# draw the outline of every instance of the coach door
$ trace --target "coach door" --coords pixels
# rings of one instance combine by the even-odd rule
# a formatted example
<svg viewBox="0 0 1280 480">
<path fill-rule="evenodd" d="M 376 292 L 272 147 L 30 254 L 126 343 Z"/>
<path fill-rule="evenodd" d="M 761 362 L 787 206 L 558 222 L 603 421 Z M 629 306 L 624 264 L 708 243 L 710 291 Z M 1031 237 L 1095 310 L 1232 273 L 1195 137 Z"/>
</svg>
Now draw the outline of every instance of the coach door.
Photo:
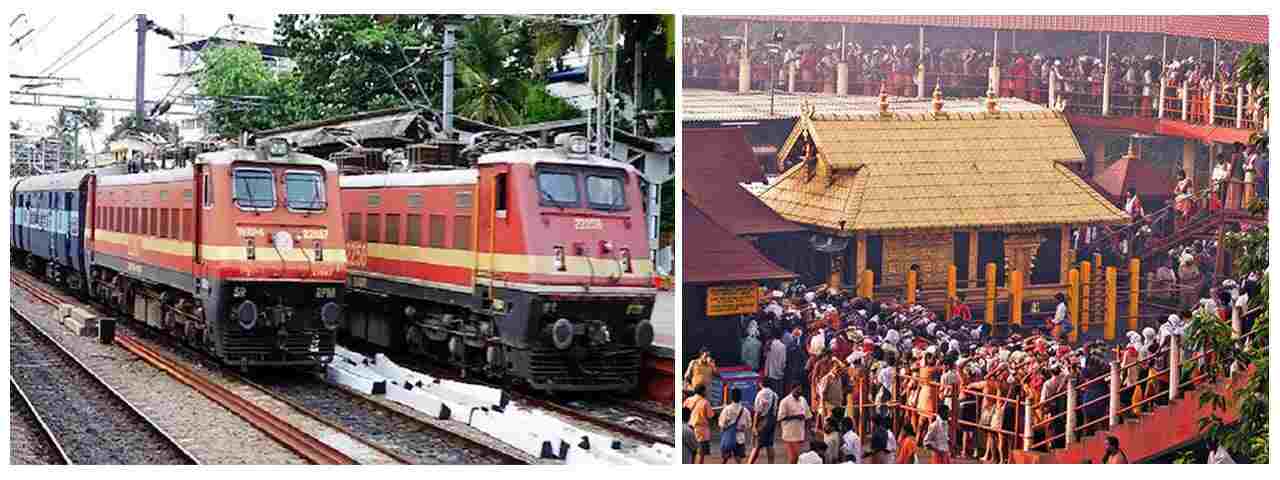
<svg viewBox="0 0 1280 480">
<path fill-rule="evenodd" d="M 197 293 L 208 293 L 200 291 L 200 280 L 206 277 L 207 266 L 202 257 L 203 226 L 206 215 L 206 209 L 212 209 L 212 178 L 206 166 L 196 162 L 193 166 L 193 204 L 192 250 L 192 271 Z"/>
</svg>

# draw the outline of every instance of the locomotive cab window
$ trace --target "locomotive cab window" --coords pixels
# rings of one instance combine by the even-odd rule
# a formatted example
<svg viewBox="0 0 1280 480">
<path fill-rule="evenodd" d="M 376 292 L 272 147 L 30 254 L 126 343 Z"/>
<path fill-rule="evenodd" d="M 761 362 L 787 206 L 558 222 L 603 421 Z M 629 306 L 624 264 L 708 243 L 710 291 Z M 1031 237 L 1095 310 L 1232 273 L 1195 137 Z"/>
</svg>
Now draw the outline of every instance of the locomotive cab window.
<svg viewBox="0 0 1280 480">
<path fill-rule="evenodd" d="M 506 218 L 506 214 L 508 209 L 508 173 L 500 173 L 495 176 L 495 196 L 494 203 L 498 218 Z"/>
<path fill-rule="evenodd" d="M 537 173 L 537 186 L 540 198 L 540 204 L 546 206 L 575 207 L 579 205 L 577 174 L 570 172 L 551 170 L 542 170 Z"/>
<path fill-rule="evenodd" d="M 623 210 L 627 208 L 625 196 L 625 182 L 623 177 L 612 175 L 604 175 L 588 174 L 585 181 L 588 204 L 591 208 L 601 210 Z"/>
<path fill-rule="evenodd" d="M 324 178 L 320 173 L 308 171 L 290 171 L 285 174 L 284 182 L 287 207 L 291 210 L 320 211 L 325 209 L 327 205 L 325 194 Z"/>
<path fill-rule="evenodd" d="M 252 168 L 236 168 L 233 174 L 233 189 L 232 200 L 241 210 L 256 211 L 268 211 L 275 209 L 275 186 L 272 172 L 266 169 Z"/>
</svg>

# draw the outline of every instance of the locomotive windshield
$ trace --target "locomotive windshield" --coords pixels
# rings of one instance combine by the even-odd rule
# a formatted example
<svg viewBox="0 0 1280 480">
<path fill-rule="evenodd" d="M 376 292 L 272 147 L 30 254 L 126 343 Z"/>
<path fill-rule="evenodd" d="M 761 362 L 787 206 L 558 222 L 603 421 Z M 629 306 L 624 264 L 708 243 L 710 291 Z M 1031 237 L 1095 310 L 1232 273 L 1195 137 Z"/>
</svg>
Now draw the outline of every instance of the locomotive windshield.
<svg viewBox="0 0 1280 480">
<path fill-rule="evenodd" d="M 615 210 L 626 209 L 624 183 L 622 178 L 616 176 L 586 175 L 586 191 L 589 205 L 594 209 Z"/>
<path fill-rule="evenodd" d="M 236 168 L 234 172 L 233 182 L 234 186 L 232 200 L 240 209 L 269 210 L 275 208 L 275 197 L 273 175 L 271 171 L 266 169 Z"/>
<path fill-rule="evenodd" d="M 577 206 L 579 201 L 577 186 L 577 175 L 569 172 L 555 171 L 543 171 L 537 174 L 538 188 L 541 194 L 543 202 L 559 206 Z"/>
<path fill-rule="evenodd" d="M 317 172 L 290 171 L 285 174 L 284 182 L 287 207 L 294 210 L 324 210 L 326 205 L 323 176 Z"/>
</svg>

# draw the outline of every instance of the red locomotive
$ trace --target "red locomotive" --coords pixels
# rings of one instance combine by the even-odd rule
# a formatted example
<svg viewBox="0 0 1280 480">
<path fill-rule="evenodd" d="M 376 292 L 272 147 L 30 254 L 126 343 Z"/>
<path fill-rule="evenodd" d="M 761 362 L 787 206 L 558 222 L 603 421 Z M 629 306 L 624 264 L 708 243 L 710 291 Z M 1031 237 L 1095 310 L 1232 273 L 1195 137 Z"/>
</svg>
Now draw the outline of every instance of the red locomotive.
<svg viewBox="0 0 1280 480">
<path fill-rule="evenodd" d="M 192 166 L 134 174 L 89 176 L 87 208 L 90 228 L 85 236 L 90 294 L 114 305 L 137 321 L 171 332 L 231 365 L 308 365 L 330 361 L 341 320 L 346 267 L 336 169 L 332 163 L 290 150 L 287 142 L 263 142 L 255 150 L 235 149 L 200 154 Z"/>
<path fill-rule="evenodd" d="M 628 390 L 637 386 L 642 351 L 653 341 L 653 327 L 648 321 L 655 299 L 640 174 L 632 166 L 588 154 L 582 137 L 559 138 L 555 149 L 525 149 L 482 155 L 471 169 L 347 176 L 341 178 L 342 198 L 347 221 L 347 250 L 350 263 L 348 322 L 350 335 L 383 347 L 442 358 L 473 372 L 525 382 L 537 389 L 589 391 Z"/>
</svg>

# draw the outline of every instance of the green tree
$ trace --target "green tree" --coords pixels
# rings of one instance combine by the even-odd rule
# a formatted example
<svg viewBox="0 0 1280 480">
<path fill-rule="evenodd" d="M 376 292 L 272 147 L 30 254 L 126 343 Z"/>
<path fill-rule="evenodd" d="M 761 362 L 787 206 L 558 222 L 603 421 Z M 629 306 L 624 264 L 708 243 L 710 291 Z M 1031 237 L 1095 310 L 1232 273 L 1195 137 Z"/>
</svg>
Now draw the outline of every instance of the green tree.
<svg viewBox="0 0 1280 480">
<path fill-rule="evenodd" d="M 177 125 L 168 121 L 152 118 L 141 122 L 135 114 L 131 113 L 119 120 L 104 142 L 108 144 L 118 139 L 123 138 L 131 131 L 145 132 L 158 135 L 168 142 L 176 142 L 179 138 L 179 130 Z"/>
<path fill-rule="evenodd" d="M 525 82 L 526 91 L 522 111 L 522 124 L 529 124 L 552 121 L 573 119 L 583 116 L 581 112 L 566 100 L 551 95 L 546 92 L 546 84 L 538 82 Z"/>
<path fill-rule="evenodd" d="M 1239 459 L 1246 459 L 1253 463 L 1269 463 L 1269 411 L 1268 407 L 1269 383 L 1269 321 L 1268 231 L 1266 225 L 1240 233 L 1229 234 L 1223 248 L 1227 248 L 1235 259 L 1235 272 L 1258 272 L 1261 277 L 1260 295 L 1250 296 L 1249 309 L 1262 308 L 1253 327 L 1257 336 L 1248 343 L 1233 341 L 1231 325 L 1221 322 L 1212 312 L 1196 311 L 1186 335 L 1187 346 L 1193 351 L 1211 352 L 1218 361 L 1205 364 L 1211 379 L 1227 374 L 1231 361 L 1237 362 L 1241 369 L 1252 367 L 1253 373 L 1243 388 L 1234 392 L 1231 399 L 1208 390 L 1201 397 L 1201 405 L 1210 405 L 1213 412 L 1199 421 L 1200 430 L 1206 437 L 1215 439 Z M 1236 422 L 1228 424 L 1223 417 L 1228 411 L 1238 412 L 1239 418 Z M 1264 212 L 1264 205 L 1254 204 L 1252 213 L 1259 214 Z M 1184 370 L 1184 379 L 1191 373 Z"/>
<path fill-rule="evenodd" d="M 1267 47 L 1254 45 L 1248 48 L 1237 64 L 1237 76 L 1243 83 L 1254 86 L 1261 91 L 1259 102 L 1261 115 L 1265 118 L 1269 113 L 1269 59 Z M 1258 132 L 1252 136 L 1251 143 L 1266 145 L 1266 136 L 1264 132 Z"/>
<path fill-rule="evenodd" d="M 491 17 L 481 17 L 467 23 L 460 32 L 461 36 L 456 57 L 458 61 L 459 102 L 456 113 L 464 117 L 501 126 L 523 124 L 520 112 L 527 89 L 523 81 L 529 77 L 529 72 L 523 71 L 512 59 L 510 52 L 518 46 L 516 31 L 507 24 L 510 20 Z"/>
<path fill-rule="evenodd" d="M 212 106 L 207 114 L 211 131 L 226 137 L 237 137 L 241 132 L 266 129 L 306 119 L 309 110 L 308 103 L 300 96 L 300 83 L 294 74 L 277 75 L 266 64 L 258 48 L 246 45 L 216 47 L 202 52 L 204 67 L 196 76 L 196 83 L 202 95 L 211 97 Z"/>
<path fill-rule="evenodd" d="M 442 43 L 443 17 L 413 15 L 278 15 L 275 25 L 276 41 L 286 49 L 295 65 L 296 83 L 307 104 L 306 119 L 311 120 L 402 105 L 409 100 L 422 105 L 431 105 L 439 99 L 441 62 L 439 52 Z"/>
</svg>

